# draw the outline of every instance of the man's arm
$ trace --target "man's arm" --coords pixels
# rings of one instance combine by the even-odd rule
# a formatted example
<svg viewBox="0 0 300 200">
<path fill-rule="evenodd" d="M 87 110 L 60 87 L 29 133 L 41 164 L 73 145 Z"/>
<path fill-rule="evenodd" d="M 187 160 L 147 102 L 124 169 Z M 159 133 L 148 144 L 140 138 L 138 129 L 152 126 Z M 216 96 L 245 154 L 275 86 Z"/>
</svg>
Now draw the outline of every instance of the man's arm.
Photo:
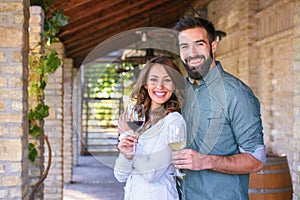
<svg viewBox="0 0 300 200">
<path fill-rule="evenodd" d="M 231 174 L 243 174 L 257 172 L 262 169 L 264 164 L 260 161 L 251 155 L 247 153 L 243 153 L 230 156 L 203 155 L 198 152 L 191 149 L 186 149 L 174 152 L 173 151 L 172 163 L 176 168 L 183 169 L 198 170 L 202 170 L 207 169 L 224 173 Z"/>
</svg>

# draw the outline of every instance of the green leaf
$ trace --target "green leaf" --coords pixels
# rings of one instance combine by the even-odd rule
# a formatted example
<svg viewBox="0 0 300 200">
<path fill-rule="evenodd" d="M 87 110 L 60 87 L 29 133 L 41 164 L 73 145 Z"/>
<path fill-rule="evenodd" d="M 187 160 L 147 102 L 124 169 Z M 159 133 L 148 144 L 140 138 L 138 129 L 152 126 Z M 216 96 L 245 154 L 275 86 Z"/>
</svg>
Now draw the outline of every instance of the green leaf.
<svg viewBox="0 0 300 200">
<path fill-rule="evenodd" d="M 35 117 L 34 112 L 31 108 L 28 113 L 28 120 L 30 120 L 31 121 L 35 119 Z"/>
<path fill-rule="evenodd" d="M 50 74 L 54 73 L 59 66 L 60 66 L 61 62 L 59 57 L 58 56 L 56 51 L 54 50 L 53 49 L 49 55 L 47 55 L 46 64 L 44 67 L 44 69 L 45 73 L 49 73 Z"/>
<path fill-rule="evenodd" d="M 45 105 L 44 105 L 41 103 L 39 103 L 35 109 L 35 119 L 39 119 L 41 120 L 49 116 L 49 106 Z"/>
<path fill-rule="evenodd" d="M 31 120 L 42 120 L 47 117 L 49 116 L 49 106 L 45 105 L 44 105 L 41 103 L 39 103 L 34 109 L 33 111 L 31 108 L 28 114 L 28 119 Z"/>
<path fill-rule="evenodd" d="M 29 134 L 35 137 L 37 137 L 41 135 L 42 135 L 43 131 L 42 128 L 36 125 L 35 125 L 29 130 Z"/>
<path fill-rule="evenodd" d="M 36 158 L 37 154 L 37 151 L 35 145 L 31 143 L 29 143 L 28 148 L 28 159 L 32 162 L 34 162 Z"/>
<path fill-rule="evenodd" d="M 42 80 L 40 83 L 40 88 L 44 90 L 46 86 L 46 81 Z"/>
</svg>

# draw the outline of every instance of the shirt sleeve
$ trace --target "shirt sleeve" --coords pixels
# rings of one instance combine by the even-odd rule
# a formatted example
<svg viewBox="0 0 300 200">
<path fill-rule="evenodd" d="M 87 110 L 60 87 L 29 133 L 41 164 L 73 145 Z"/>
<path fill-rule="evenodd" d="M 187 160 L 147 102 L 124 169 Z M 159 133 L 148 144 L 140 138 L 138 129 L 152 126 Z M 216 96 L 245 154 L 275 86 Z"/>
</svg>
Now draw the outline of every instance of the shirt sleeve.
<svg viewBox="0 0 300 200">
<path fill-rule="evenodd" d="M 258 99 L 254 95 L 250 89 L 245 86 L 241 86 L 237 91 L 232 99 L 229 109 L 229 113 L 231 117 L 231 126 L 236 138 L 241 153 L 249 153 L 257 159 L 264 163 L 266 159 L 266 151 L 263 139 L 263 130 L 262 123 L 260 115 L 260 105 Z"/>
<path fill-rule="evenodd" d="M 265 164 L 266 162 L 266 150 L 265 145 L 258 145 L 254 151 L 255 152 L 248 152 L 243 149 L 240 146 L 239 149 L 241 153 L 248 153 L 254 157 L 259 160 L 263 163 Z"/>
<path fill-rule="evenodd" d="M 114 175 L 119 182 L 126 182 L 128 177 L 131 172 L 133 168 L 132 165 L 133 165 L 133 161 L 132 160 L 128 160 L 124 155 L 120 153 L 116 161 L 114 168 Z"/>
</svg>

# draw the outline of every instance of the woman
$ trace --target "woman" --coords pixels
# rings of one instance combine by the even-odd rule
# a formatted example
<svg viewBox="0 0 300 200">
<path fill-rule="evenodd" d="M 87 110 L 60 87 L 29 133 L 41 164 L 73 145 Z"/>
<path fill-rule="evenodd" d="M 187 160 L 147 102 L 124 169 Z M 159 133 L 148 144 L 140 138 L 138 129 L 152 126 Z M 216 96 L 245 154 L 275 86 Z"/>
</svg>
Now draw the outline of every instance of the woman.
<svg viewBox="0 0 300 200">
<path fill-rule="evenodd" d="M 137 143 L 137 138 L 131 135 L 130 130 L 121 134 L 118 146 L 120 154 L 116 161 L 114 172 L 116 178 L 121 182 L 126 182 L 124 200 L 174 200 L 179 199 L 174 177 L 170 175 L 175 170 L 171 163 L 171 155 L 172 151 L 168 146 L 168 124 L 175 124 L 182 131 L 186 131 L 184 120 L 180 113 L 182 96 L 184 88 L 184 81 L 179 69 L 169 58 L 160 56 L 151 59 L 142 70 L 137 81 L 137 83 L 130 97 L 138 104 L 143 104 L 145 109 L 146 119 L 145 125 L 140 132 L 140 136 Z M 134 145 L 136 145 L 136 154 L 131 154 Z M 120 126 L 124 126 L 124 120 L 120 119 Z"/>
</svg>

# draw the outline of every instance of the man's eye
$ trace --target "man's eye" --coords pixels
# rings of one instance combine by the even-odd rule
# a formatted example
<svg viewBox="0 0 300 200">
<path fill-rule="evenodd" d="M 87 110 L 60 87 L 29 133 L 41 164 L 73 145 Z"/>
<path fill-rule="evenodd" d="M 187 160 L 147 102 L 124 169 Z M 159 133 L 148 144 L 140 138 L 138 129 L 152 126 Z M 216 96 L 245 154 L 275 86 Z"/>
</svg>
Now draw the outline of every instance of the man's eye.
<svg viewBox="0 0 300 200">
<path fill-rule="evenodd" d="M 197 46 L 202 46 L 206 44 L 203 42 L 199 42 L 195 44 L 199 45 Z"/>
<path fill-rule="evenodd" d="M 181 48 L 179 49 L 185 49 L 189 47 L 187 45 L 183 45 L 179 47 Z"/>
</svg>

